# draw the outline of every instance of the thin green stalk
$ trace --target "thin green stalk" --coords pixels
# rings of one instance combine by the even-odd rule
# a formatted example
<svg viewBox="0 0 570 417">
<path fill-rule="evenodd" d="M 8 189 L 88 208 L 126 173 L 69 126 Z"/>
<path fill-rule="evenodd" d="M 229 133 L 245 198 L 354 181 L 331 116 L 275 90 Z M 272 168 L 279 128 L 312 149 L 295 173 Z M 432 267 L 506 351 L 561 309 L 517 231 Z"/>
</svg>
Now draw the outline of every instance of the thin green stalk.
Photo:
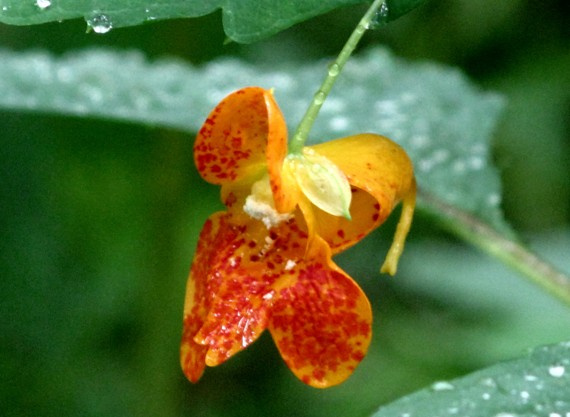
<svg viewBox="0 0 570 417">
<path fill-rule="evenodd" d="M 354 30 L 343 48 L 333 64 L 329 67 L 327 75 L 308 108 L 291 140 L 289 147 L 290 153 L 297 154 L 301 153 L 316 118 L 322 106 L 333 86 L 338 76 L 362 37 L 366 30 L 374 26 L 376 20 L 383 10 L 385 10 L 384 0 L 375 0 L 372 4 Z"/>
<path fill-rule="evenodd" d="M 440 213 L 445 227 L 455 234 L 486 252 L 520 273 L 529 280 L 542 288 L 570 307 L 570 277 L 563 273 L 518 242 L 505 237 L 488 225 L 470 214 L 444 202 L 426 193 L 419 193 L 419 196 L 424 203 L 432 207 Z"/>
</svg>

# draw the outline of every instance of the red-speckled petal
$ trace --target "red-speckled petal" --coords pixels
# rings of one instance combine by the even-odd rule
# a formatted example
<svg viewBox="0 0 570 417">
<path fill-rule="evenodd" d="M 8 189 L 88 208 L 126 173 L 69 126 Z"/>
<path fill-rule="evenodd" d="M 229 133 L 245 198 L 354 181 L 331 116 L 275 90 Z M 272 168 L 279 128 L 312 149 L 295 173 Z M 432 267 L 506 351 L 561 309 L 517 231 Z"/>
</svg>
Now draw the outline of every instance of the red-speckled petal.
<svg viewBox="0 0 570 417">
<path fill-rule="evenodd" d="M 331 141 L 310 147 L 317 152 L 333 161 L 346 175 L 352 187 L 352 201 L 350 209 L 352 220 L 332 216 L 315 208 L 319 212 L 315 213 L 315 232 L 328 242 L 333 252 L 337 253 L 356 243 L 371 231 L 383 223 L 397 204 L 411 193 L 415 194 L 415 184 L 412 164 L 406 152 L 398 145 L 387 138 L 372 134 L 361 134 Z"/>
<path fill-rule="evenodd" d="M 285 362 L 295 375 L 305 383 L 318 388 L 326 388 L 340 383 L 350 376 L 367 352 L 371 337 L 372 312 L 366 296 L 358 286 L 348 275 L 332 262 L 330 250 L 326 242 L 317 236 L 312 241 L 304 260 L 290 269 L 288 281 L 279 281 L 280 286 L 276 290 L 275 301 L 269 323 L 269 329 Z"/>
<path fill-rule="evenodd" d="M 190 381 L 195 382 L 200 378 L 204 370 L 207 347 L 195 343 L 193 339 L 196 334 L 204 323 L 209 307 L 209 303 L 206 296 L 208 279 L 210 272 L 209 266 L 216 255 L 216 247 L 224 241 L 224 232 L 222 227 L 225 223 L 226 213 L 216 213 L 207 220 L 201 232 L 187 284 L 184 309 L 183 324 L 183 331 L 180 354 L 181 366 L 185 374 Z"/>
<path fill-rule="evenodd" d="M 271 175 L 274 179 L 276 188 L 280 187 L 279 178 L 282 162 L 287 152 L 287 132 L 284 119 L 270 91 L 257 87 L 247 87 L 230 94 L 217 105 L 207 118 L 197 136 L 194 148 L 195 163 L 202 177 L 207 181 L 214 184 L 225 184 L 241 180 L 250 176 L 256 177 L 269 166 Z"/>
<path fill-rule="evenodd" d="M 216 253 L 208 259 L 206 285 L 206 294 L 208 313 L 199 330 L 194 336 L 194 342 L 207 348 L 204 360 L 208 366 L 218 365 L 256 340 L 266 327 L 273 300 L 275 283 L 289 275 L 288 268 L 300 260 L 305 252 L 307 234 L 297 227 L 297 221 L 293 219 L 269 231 L 260 221 L 252 220 L 244 224 L 234 223 L 237 218 L 240 222 L 244 218 L 228 214 L 224 219 L 217 238 L 211 250 Z"/>
</svg>

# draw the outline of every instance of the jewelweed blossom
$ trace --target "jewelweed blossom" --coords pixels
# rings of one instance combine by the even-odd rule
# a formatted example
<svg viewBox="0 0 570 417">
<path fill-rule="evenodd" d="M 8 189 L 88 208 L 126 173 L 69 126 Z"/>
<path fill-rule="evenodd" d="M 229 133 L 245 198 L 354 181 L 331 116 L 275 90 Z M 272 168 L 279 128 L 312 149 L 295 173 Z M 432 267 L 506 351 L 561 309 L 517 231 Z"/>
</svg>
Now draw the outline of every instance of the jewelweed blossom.
<svg viewBox="0 0 570 417">
<path fill-rule="evenodd" d="M 265 329 L 269 330 L 285 363 L 301 381 L 314 387 L 325 388 L 341 383 L 350 375 L 366 354 L 371 338 L 372 311 L 367 297 L 351 277 L 332 261 L 332 256 L 355 244 L 384 221 L 399 202 L 403 202 L 402 212 L 393 243 L 381 270 L 394 275 L 412 219 L 415 203 L 415 183 L 412 165 L 405 151 L 387 138 L 372 134 L 360 134 L 306 147 L 301 152 L 288 154 L 285 120 L 270 91 L 259 87 L 247 87 L 232 93 L 220 102 L 207 118 L 196 139 L 194 153 L 197 169 L 206 181 L 221 186 L 221 198 L 227 209 L 210 216 L 202 229 L 187 284 L 181 351 L 181 366 L 188 379 L 196 383 L 206 367 L 219 365 L 254 342 Z"/>
</svg>

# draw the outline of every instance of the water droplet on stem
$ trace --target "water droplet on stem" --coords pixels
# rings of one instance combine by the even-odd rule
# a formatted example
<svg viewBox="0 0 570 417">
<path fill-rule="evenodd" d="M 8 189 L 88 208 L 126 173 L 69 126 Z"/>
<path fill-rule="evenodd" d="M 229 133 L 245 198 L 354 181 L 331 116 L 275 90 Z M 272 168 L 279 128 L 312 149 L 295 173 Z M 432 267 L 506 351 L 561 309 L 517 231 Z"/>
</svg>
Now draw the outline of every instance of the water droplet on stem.
<svg viewBox="0 0 570 417">
<path fill-rule="evenodd" d="M 314 99 L 315 104 L 320 105 L 322 105 L 324 102 L 326 98 L 326 94 L 324 92 L 320 91 L 316 93 Z"/>
<path fill-rule="evenodd" d="M 376 12 L 373 18 L 369 23 L 367 28 L 372 30 L 380 28 L 388 22 L 389 12 L 389 7 L 385 1 L 381 6 Z"/>
<path fill-rule="evenodd" d="M 329 76 L 334 77 L 338 76 L 340 69 L 339 65 L 337 63 L 333 63 L 329 68 L 328 72 Z"/>
</svg>

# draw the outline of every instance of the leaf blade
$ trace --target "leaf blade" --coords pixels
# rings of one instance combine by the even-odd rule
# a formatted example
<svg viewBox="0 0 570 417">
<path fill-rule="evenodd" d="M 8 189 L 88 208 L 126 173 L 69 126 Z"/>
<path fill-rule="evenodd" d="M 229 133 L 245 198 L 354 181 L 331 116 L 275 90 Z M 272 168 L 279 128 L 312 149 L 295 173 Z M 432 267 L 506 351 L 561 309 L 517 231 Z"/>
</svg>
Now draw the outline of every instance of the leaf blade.
<svg viewBox="0 0 570 417">
<path fill-rule="evenodd" d="M 362 0 L 297 0 L 282 2 L 271 0 L 197 0 L 189 1 L 153 0 L 99 0 L 95 9 L 91 0 L 63 0 L 41 1 L 1 0 L 0 5 L 0 22 L 17 25 L 31 25 L 77 18 L 82 18 L 93 28 L 102 18 L 115 28 L 139 25 L 150 21 L 177 18 L 187 18 L 203 16 L 219 9 L 223 9 L 223 23 L 226 34 L 234 41 L 245 43 L 255 42 L 275 34 L 295 24 L 340 7 L 358 4 Z M 389 0 L 388 4 L 392 11 L 387 20 L 394 20 L 416 7 L 425 0 Z"/>
<path fill-rule="evenodd" d="M 468 415 L 472 417 L 507 416 L 527 417 L 539 415 L 566 415 L 570 407 L 570 342 L 563 342 L 558 344 L 536 348 L 526 357 L 508 362 L 501 363 L 452 381 L 443 381 L 380 408 L 372 417 L 404 416 L 415 417 L 442 417 L 456 415 Z"/>
</svg>

